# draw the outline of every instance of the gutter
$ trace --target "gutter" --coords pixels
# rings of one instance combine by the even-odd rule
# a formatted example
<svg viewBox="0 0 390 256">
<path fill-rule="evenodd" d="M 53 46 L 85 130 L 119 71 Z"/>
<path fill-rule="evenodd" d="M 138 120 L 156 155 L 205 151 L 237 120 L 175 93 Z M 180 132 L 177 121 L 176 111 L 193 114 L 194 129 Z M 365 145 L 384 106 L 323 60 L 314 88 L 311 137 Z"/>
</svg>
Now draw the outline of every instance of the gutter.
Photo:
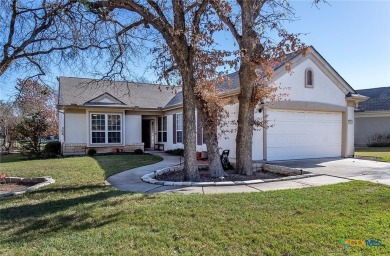
<svg viewBox="0 0 390 256">
<path fill-rule="evenodd" d="M 369 99 L 369 97 L 365 96 L 355 93 L 353 94 L 354 93 L 350 93 L 346 95 L 346 100 L 349 101 L 353 101 L 357 103 L 363 102 Z"/>
</svg>

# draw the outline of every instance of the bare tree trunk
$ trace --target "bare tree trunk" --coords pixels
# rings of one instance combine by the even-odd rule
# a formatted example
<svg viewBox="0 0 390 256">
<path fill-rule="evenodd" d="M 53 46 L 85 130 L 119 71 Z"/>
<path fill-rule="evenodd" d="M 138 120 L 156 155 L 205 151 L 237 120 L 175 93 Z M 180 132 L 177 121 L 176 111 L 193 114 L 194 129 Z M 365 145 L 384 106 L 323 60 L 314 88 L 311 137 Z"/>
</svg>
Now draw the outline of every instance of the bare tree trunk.
<svg viewBox="0 0 390 256">
<path fill-rule="evenodd" d="M 250 78 L 251 73 L 256 71 L 250 67 L 251 64 L 242 63 L 240 68 L 239 75 L 240 79 L 241 89 L 239 96 L 239 105 L 238 122 L 236 142 L 236 169 L 237 173 L 248 175 L 253 175 L 252 162 L 252 145 L 253 135 L 254 113 L 254 108 L 251 103 L 253 87 L 250 83 L 253 83 Z"/>
<path fill-rule="evenodd" d="M 226 174 L 223 168 L 221 163 L 219 150 L 218 145 L 218 135 L 217 126 L 214 124 L 210 124 L 206 121 L 202 121 L 203 125 L 204 129 L 203 129 L 205 136 L 208 155 L 208 164 L 210 175 L 213 177 L 218 177 L 225 176 Z M 205 113 L 201 113 L 202 117 L 202 120 L 206 120 L 205 115 Z M 201 110 L 198 110 L 199 114 Z"/>
<path fill-rule="evenodd" d="M 184 133 L 183 131 L 184 153 L 184 160 L 185 181 L 195 181 L 199 180 L 199 174 L 196 157 L 196 142 L 195 109 L 195 99 L 194 86 L 195 82 L 193 76 L 190 72 L 182 72 L 183 84 L 183 125 Z"/>
<path fill-rule="evenodd" d="M 252 152 L 254 117 L 254 112 L 255 104 L 253 104 L 254 92 L 255 83 L 257 79 L 255 57 L 262 51 L 260 43 L 257 34 L 254 30 L 254 23 L 257 15 L 254 14 L 252 8 L 252 1 L 242 1 L 242 32 L 241 49 L 246 49 L 241 51 L 241 64 L 239 72 L 240 83 L 239 106 L 238 127 L 236 141 L 236 169 L 239 174 L 253 175 L 252 164 Z"/>
</svg>

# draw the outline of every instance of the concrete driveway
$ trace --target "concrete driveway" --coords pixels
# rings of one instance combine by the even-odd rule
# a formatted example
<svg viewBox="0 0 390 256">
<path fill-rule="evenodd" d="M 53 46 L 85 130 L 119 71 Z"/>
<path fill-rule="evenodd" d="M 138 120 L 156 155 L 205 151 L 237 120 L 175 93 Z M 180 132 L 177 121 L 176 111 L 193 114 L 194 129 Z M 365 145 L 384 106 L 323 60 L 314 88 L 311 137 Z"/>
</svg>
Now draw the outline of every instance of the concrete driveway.
<svg viewBox="0 0 390 256">
<path fill-rule="evenodd" d="M 390 163 L 386 163 L 352 158 L 323 158 L 319 159 L 290 160 L 284 161 L 274 161 L 269 163 L 290 167 L 297 168 L 316 173 L 355 180 L 362 180 L 380 183 L 386 185 L 390 185 Z"/>
</svg>

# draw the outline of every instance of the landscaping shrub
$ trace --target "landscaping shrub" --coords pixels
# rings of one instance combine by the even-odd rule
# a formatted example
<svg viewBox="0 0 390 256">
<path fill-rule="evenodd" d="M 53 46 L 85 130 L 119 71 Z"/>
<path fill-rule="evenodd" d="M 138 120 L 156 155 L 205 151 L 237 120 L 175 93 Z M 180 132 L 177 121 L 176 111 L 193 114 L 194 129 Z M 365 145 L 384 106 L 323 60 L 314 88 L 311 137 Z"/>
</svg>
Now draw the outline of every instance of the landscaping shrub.
<svg viewBox="0 0 390 256">
<path fill-rule="evenodd" d="M 54 157 L 61 154 L 61 143 L 58 141 L 53 141 L 46 143 L 46 145 L 44 147 L 44 152 L 46 157 Z"/>
<path fill-rule="evenodd" d="M 385 142 L 380 143 L 376 142 L 378 143 L 371 143 L 366 146 L 371 147 L 390 147 L 390 143 L 383 143 Z"/>
<path fill-rule="evenodd" d="M 172 150 L 168 150 L 164 152 L 171 155 L 180 156 L 184 156 L 184 149 L 178 148 L 176 149 Z"/>
<path fill-rule="evenodd" d="M 88 148 L 87 154 L 88 156 L 92 156 L 96 155 L 97 151 L 95 150 L 97 149 L 91 148 L 89 150 Z"/>
<path fill-rule="evenodd" d="M 138 148 L 139 149 L 134 150 L 134 154 L 138 155 L 142 155 L 144 153 L 142 149 Z"/>
<path fill-rule="evenodd" d="M 371 136 L 367 139 L 367 146 L 370 147 L 389 147 L 390 145 L 390 134 L 375 134 Z"/>
</svg>

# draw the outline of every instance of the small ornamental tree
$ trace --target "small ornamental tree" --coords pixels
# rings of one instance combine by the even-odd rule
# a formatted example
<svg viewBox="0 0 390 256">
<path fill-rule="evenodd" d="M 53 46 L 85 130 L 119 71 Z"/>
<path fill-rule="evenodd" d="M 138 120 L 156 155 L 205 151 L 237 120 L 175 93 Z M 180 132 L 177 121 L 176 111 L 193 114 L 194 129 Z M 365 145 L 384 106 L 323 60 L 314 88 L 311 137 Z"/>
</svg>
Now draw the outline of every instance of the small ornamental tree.
<svg viewBox="0 0 390 256">
<path fill-rule="evenodd" d="M 22 146 L 21 151 L 22 149 L 22 154 L 29 158 L 40 158 L 44 155 L 41 149 L 41 139 L 45 134 L 49 126 L 48 121 L 46 117 L 44 112 L 40 111 L 35 113 L 28 116 L 23 117 L 21 121 L 18 125 L 17 128 L 21 141 Z"/>
<path fill-rule="evenodd" d="M 1 146 L 1 151 L 5 152 L 9 152 L 17 138 L 17 132 L 16 127 L 18 122 L 18 118 L 15 114 L 15 110 L 14 105 L 12 102 L 6 102 L 0 101 L 0 131 L 1 143 L 0 148 Z"/>
<path fill-rule="evenodd" d="M 55 135 L 57 130 L 58 125 L 56 115 L 56 111 L 52 103 L 53 99 L 55 96 L 52 89 L 41 84 L 35 80 L 30 79 L 26 80 L 20 80 L 17 87 L 19 92 L 15 102 L 18 109 L 19 114 L 22 118 L 22 119 L 16 128 L 22 143 L 22 153 L 26 155 L 27 157 L 32 158 L 42 157 L 41 144 L 41 139 L 46 136 Z"/>
</svg>

